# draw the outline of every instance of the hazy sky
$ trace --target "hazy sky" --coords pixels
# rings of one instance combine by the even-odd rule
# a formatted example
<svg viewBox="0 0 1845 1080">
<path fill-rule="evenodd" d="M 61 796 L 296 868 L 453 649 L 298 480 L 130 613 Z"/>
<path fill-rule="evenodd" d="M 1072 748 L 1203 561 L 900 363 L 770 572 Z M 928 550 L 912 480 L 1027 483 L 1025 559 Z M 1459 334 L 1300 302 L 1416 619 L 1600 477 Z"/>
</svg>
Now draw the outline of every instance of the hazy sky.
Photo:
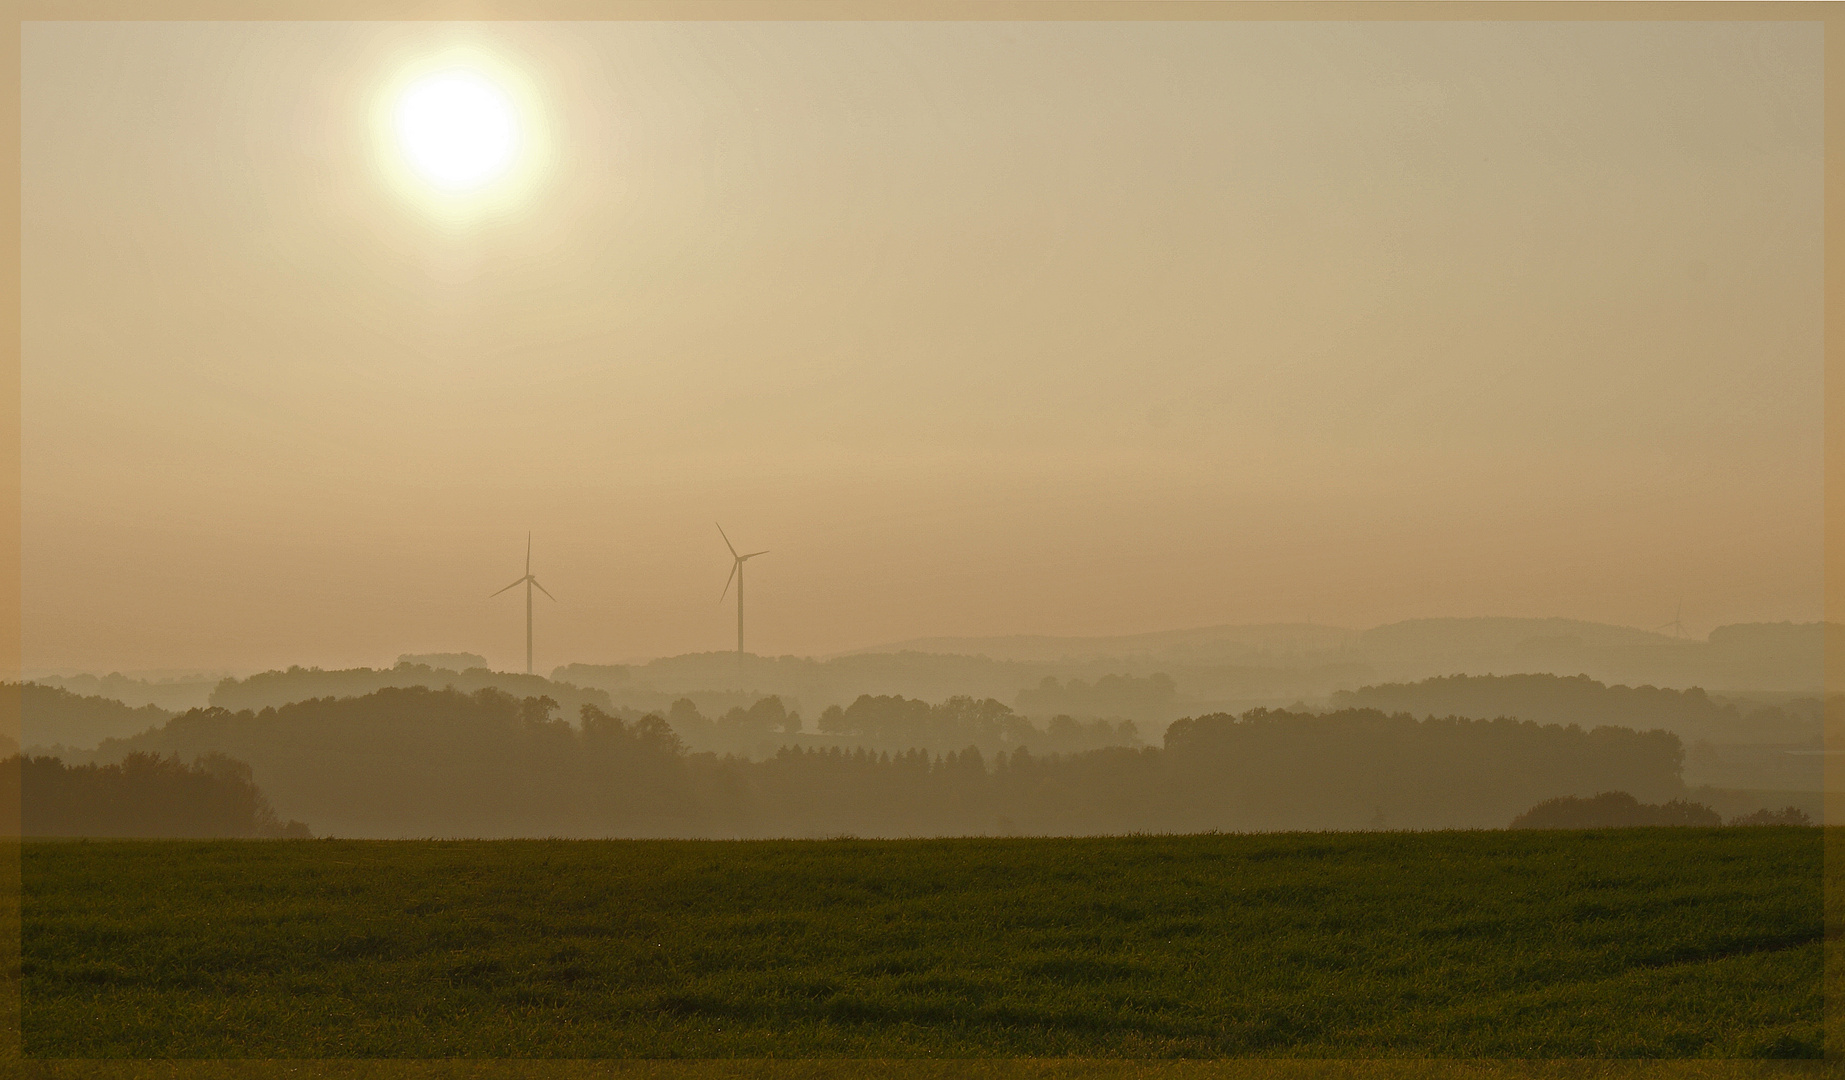
<svg viewBox="0 0 1845 1080">
<path fill-rule="evenodd" d="M 729 563 L 714 520 L 747 550 L 750 651 L 812 654 L 930 634 L 1125 633 L 1214 623 L 1311 620 L 1355 627 L 1436 615 L 1558 615 L 1653 627 L 1680 602 L 1694 633 L 1725 622 L 1821 617 L 1821 35 L 1818 23 L 39 24 L 23 31 L 23 659 L 28 670 L 387 664 L 401 651 L 472 650 L 507 668 L 523 664 L 523 600 L 487 594 L 521 575 L 526 531 L 536 534 L 538 667 L 733 647 L 734 607 L 717 605 Z M 458 206 L 412 178 L 385 117 L 407 78 L 463 55 L 518 106 L 527 150 L 502 185 Z"/>
</svg>

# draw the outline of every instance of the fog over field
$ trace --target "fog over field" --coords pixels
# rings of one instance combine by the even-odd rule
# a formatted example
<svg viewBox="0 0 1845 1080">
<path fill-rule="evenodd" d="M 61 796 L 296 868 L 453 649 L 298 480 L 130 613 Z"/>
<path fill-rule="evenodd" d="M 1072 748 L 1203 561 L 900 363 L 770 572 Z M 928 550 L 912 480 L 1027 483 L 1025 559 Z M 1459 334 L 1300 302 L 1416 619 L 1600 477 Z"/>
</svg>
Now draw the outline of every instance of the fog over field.
<svg viewBox="0 0 1845 1080">
<path fill-rule="evenodd" d="M 1142 651 L 1108 656 L 1122 643 L 1066 641 L 1062 660 L 919 652 L 862 652 L 824 659 L 705 652 L 639 664 L 569 664 L 545 676 L 438 665 L 479 661 L 479 654 L 405 655 L 393 666 L 331 670 L 298 667 L 223 679 L 180 708 L 134 705 L 81 689 L 166 686 L 116 677 L 47 677 L 21 686 L 26 754 L 75 766 L 114 768 L 143 759 L 237 762 L 268 801 L 243 829 L 291 820 L 343 836 L 795 836 L 808 835 L 1072 834 L 1156 831 L 1501 827 L 1543 801 L 1620 791 L 1650 805 L 1692 801 L 1719 820 L 1795 807 L 1812 820 L 1821 817 L 1826 699 L 1820 681 L 1824 626 L 1783 624 L 1723 627 L 1705 643 L 1578 622 L 1461 621 L 1390 626 L 1340 636 L 1292 627 L 1286 639 L 1230 628 L 1130 642 Z M 1557 629 L 1572 629 L 1580 657 L 1756 686 L 1710 693 L 1698 684 L 1608 683 L 1586 674 L 1464 672 L 1559 647 Z M 1384 681 L 1379 670 L 1418 673 L 1418 667 L 1459 673 Z M 1039 640 L 1016 645 L 1012 655 L 1050 656 Z"/>
</svg>

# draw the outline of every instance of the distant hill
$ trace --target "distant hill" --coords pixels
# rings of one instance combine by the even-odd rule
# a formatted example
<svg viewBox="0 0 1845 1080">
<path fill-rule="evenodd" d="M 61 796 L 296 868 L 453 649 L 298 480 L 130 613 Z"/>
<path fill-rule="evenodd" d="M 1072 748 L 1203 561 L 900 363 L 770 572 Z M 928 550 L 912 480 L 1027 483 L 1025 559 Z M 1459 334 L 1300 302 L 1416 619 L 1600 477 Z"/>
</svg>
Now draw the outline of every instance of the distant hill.
<svg viewBox="0 0 1845 1080">
<path fill-rule="evenodd" d="M 1332 695 L 1334 708 L 1369 708 L 1421 716 L 1458 716 L 1479 719 L 1507 717 L 1553 724 L 1576 724 L 1587 729 L 1608 724 L 1643 730 L 1661 728 L 1693 738 L 1740 726 L 1743 719 L 1734 705 L 1715 703 L 1700 689 L 1679 690 L 1604 684 L 1584 676 L 1563 677 L 1549 674 L 1523 674 L 1503 676 L 1458 676 L 1439 677 L 1408 684 L 1382 684 Z"/>
<path fill-rule="evenodd" d="M 115 699 L 94 695 L 80 695 L 61 688 L 29 682 L 22 684 L 0 684 L 0 693 L 18 693 L 20 698 L 22 742 L 27 748 L 93 748 L 104 739 L 127 737 L 164 724 L 174 713 L 151 704 L 133 707 Z"/>
<path fill-rule="evenodd" d="M 1108 637 L 1074 637 L 1035 635 L 921 638 L 838 653 L 835 657 L 908 652 L 986 657 L 994 660 L 1034 662 L 1084 661 L 1140 657 L 1196 664 L 1246 664 L 1319 657 L 1340 652 L 1359 636 L 1354 630 L 1308 623 L 1278 623 L 1274 624 L 1226 625 Z"/>
<path fill-rule="evenodd" d="M 177 712 L 205 705 L 213 688 L 221 681 L 221 676 L 198 676 L 155 679 L 133 677 L 114 672 L 106 675 L 82 674 L 63 676 L 38 676 L 30 680 L 40 685 L 58 688 L 82 696 L 100 696 L 121 702 L 131 707 L 150 705 L 172 712 Z"/>
<path fill-rule="evenodd" d="M 1484 617 L 1415 619 L 1377 626 L 1358 635 L 1356 646 L 1370 655 L 1383 657 L 1435 653 L 1457 656 L 1481 653 L 1503 653 L 1526 649 L 1649 647 L 1688 643 L 1664 634 L 1634 628 L 1569 619 Z"/>
<path fill-rule="evenodd" d="M 1020 691 L 1015 702 L 1016 709 L 1021 715 L 1047 718 L 1061 715 L 1076 719 L 1116 717 L 1136 717 L 1148 720 L 1176 719 L 1176 684 L 1168 675 L 1156 674 L 1145 677 L 1106 675 L 1091 684 L 1079 679 L 1071 679 L 1066 684 L 1048 676 L 1037 688 Z"/>
<path fill-rule="evenodd" d="M 901 652 L 983 658 L 1002 663 L 1103 666 L 1120 675 L 1166 671 L 1180 683 L 1180 697 L 1202 699 L 1256 685 L 1251 669 L 1313 675 L 1293 681 L 1315 685 L 1310 696 L 1353 687 L 1360 681 L 1411 681 L 1436 676 L 1528 673 L 1583 674 L 1604 682 L 1739 691 L 1818 692 L 1824 684 L 1824 624 L 1737 624 L 1719 627 L 1704 641 L 1639 629 L 1571 619 L 1482 617 L 1405 620 L 1360 631 L 1310 624 L 1229 625 L 1115 637 L 948 637 L 921 639 L 840 654 L 840 659 Z M 1235 679 L 1216 680 L 1212 669 L 1240 669 Z M 1046 671 L 1066 679 L 1075 671 Z"/>
<path fill-rule="evenodd" d="M 937 702 L 962 695 L 1010 703 L 1023 714 L 1045 720 L 1057 715 L 1135 720 L 1149 737 L 1178 717 L 1328 702 L 1337 692 L 1452 675 L 1579 674 L 1604 684 L 1706 690 L 1714 694 L 1817 694 L 1823 683 L 1824 627 L 1819 624 L 1740 624 L 1718 628 L 1703 642 L 1638 629 L 1567 619 L 1456 618 L 1411 620 L 1358 631 L 1312 624 L 1229 625 L 1116 637 L 1053 637 L 929 638 L 821 658 L 713 652 L 666 657 L 639 664 L 571 664 L 552 671 L 552 680 L 603 690 L 618 708 L 659 712 L 684 695 L 714 715 L 772 695 L 811 719 L 830 706 L 844 707 L 862 695 L 902 697 Z"/>
<path fill-rule="evenodd" d="M 1182 715 L 1289 703 L 1362 684 L 1371 672 L 1352 665 L 1283 666 L 1279 664 L 1197 665 L 1142 656 L 1121 660 L 1026 661 L 916 652 L 851 654 L 823 660 L 796 656 L 768 657 L 727 653 L 686 654 L 635 665 L 567 665 L 554 670 L 551 677 L 605 690 L 618 707 L 655 711 L 679 696 L 691 696 L 707 711 L 719 703 L 705 700 L 720 690 L 741 707 L 772 693 L 810 718 L 829 706 L 845 707 L 862 695 L 893 695 L 936 702 L 959 696 L 1017 702 L 1022 691 L 1033 692 L 1024 706 L 1035 711 L 1051 703 L 1038 692 L 1050 678 L 1077 694 L 1042 717 L 1061 711 L 1163 724 Z M 1152 696 L 1094 698 L 1093 690 L 1112 677 L 1168 678 L 1173 688 Z"/>
<path fill-rule="evenodd" d="M 585 703 L 608 711 L 615 708 L 606 691 L 548 680 L 540 676 L 492 671 L 479 667 L 460 672 L 421 665 L 401 663 L 390 669 L 361 668 L 328 670 L 298 667 L 260 673 L 241 679 L 225 679 L 211 692 L 209 704 L 220 709 L 256 711 L 312 699 L 366 696 L 384 688 L 426 687 L 432 689 L 452 687 L 465 693 L 493 687 L 519 698 L 547 696 L 559 705 L 565 716 L 574 717 Z"/>
<path fill-rule="evenodd" d="M 398 664 L 420 665 L 436 668 L 458 671 L 489 667 L 486 659 L 478 654 L 463 652 L 451 653 L 400 654 L 397 659 Z"/>
<path fill-rule="evenodd" d="M 571 717 L 585 703 L 633 720 L 650 711 L 665 715 L 682 697 L 713 718 L 753 706 L 768 695 L 812 721 L 830 706 L 846 707 L 865 694 L 940 702 L 959 696 L 1002 701 L 1041 721 L 1060 715 L 1134 720 L 1148 739 L 1177 717 L 1329 702 L 1339 692 L 1454 675 L 1577 674 L 1607 686 L 1701 688 L 1715 698 L 1816 697 L 1824 684 L 1825 624 L 1737 624 L 1719 627 L 1705 640 L 1683 639 L 1640 629 L 1567 619 L 1446 618 L 1409 620 L 1360 631 L 1307 623 L 1231 625 L 1108 637 L 1041 636 L 930 638 L 821 658 L 713 652 L 667 657 L 640 664 L 572 664 L 553 670 L 551 678 L 405 661 L 391 668 L 329 671 L 299 667 L 236 679 L 152 681 L 115 674 L 48 677 L 37 682 L 82 698 L 111 698 L 127 710 L 152 706 L 170 713 L 204 705 L 257 710 L 311 698 L 360 696 L 387 687 L 499 688 L 518 697 L 549 696 Z M 134 718 L 93 702 L 96 723 L 148 726 L 156 717 Z M 93 734 L 79 726 L 48 737 L 80 746 Z M 472 662 L 474 654 L 427 654 L 431 658 Z M 1689 738 L 1737 739 L 1678 729 Z M 123 728 L 106 727 L 99 737 L 126 734 Z M 55 716 L 75 717 L 67 702 Z M 41 739 L 28 728 L 28 746 Z"/>
<path fill-rule="evenodd" d="M 1334 708 L 1369 708 L 1424 717 L 1458 716 L 1479 719 L 1509 717 L 1549 724 L 1576 724 L 1586 729 L 1606 725 L 1642 730 L 1661 729 L 1677 734 L 1687 746 L 1686 783 L 1714 783 L 1730 787 L 1819 791 L 1823 786 L 1822 729 L 1824 709 L 1819 698 L 1783 698 L 1776 704 L 1714 699 L 1697 687 L 1681 690 L 1645 686 L 1607 685 L 1582 675 L 1521 674 L 1505 676 L 1447 676 L 1415 682 L 1375 685 L 1332 695 Z"/>
</svg>

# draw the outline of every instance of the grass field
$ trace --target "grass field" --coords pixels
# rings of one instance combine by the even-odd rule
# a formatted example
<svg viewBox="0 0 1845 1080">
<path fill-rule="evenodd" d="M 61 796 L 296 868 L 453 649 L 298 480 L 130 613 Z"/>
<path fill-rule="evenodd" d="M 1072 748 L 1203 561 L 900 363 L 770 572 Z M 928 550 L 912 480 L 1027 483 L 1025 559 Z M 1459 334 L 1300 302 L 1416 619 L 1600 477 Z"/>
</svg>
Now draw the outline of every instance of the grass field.
<svg viewBox="0 0 1845 1080">
<path fill-rule="evenodd" d="M 1817 1056 L 1821 1043 L 1821 830 L 1767 828 L 902 841 L 608 842 L 34 842 L 23 846 L 22 1042 L 30 1057 L 1062 1057 L 1285 1056 L 1334 1057 Z"/>
</svg>

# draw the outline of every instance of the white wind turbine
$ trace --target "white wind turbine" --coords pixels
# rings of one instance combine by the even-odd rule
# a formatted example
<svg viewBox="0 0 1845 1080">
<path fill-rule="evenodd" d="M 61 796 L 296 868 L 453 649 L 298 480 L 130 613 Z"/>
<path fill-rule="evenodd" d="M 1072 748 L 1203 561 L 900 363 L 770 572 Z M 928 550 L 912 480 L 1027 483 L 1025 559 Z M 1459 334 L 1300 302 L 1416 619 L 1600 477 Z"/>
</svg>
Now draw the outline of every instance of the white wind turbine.
<svg viewBox="0 0 1845 1080">
<path fill-rule="evenodd" d="M 737 605 L 737 652 L 740 659 L 744 654 L 743 621 L 743 566 L 746 561 L 759 555 L 768 553 L 767 549 L 745 555 L 739 555 L 719 524 L 720 534 L 733 557 L 733 567 L 719 601 L 720 605 L 729 589 L 731 580 L 735 580 L 738 594 Z"/>
<path fill-rule="evenodd" d="M 526 575 L 491 595 L 496 596 L 521 584 L 526 584 L 527 660 L 526 674 L 533 674 L 533 604 L 532 589 L 535 587 L 555 602 L 556 598 L 550 594 L 536 579 L 531 572 L 531 534 L 528 532 L 528 547 L 526 559 Z"/>
</svg>

